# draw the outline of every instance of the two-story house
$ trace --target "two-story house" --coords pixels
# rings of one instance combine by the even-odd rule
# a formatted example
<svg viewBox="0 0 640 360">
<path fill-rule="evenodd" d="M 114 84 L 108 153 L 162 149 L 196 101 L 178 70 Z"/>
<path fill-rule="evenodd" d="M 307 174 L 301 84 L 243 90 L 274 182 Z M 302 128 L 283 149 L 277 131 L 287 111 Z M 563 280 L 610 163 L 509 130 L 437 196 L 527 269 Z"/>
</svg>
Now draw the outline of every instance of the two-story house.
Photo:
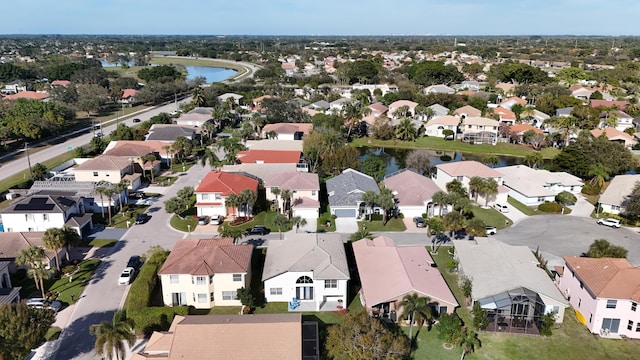
<svg viewBox="0 0 640 360">
<path fill-rule="evenodd" d="M 460 129 L 462 133 L 462 141 L 467 142 L 472 142 L 478 144 L 491 144 L 495 145 L 497 140 L 499 123 L 497 120 L 481 117 L 474 117 L 466 116 L 462 122 Z"/>
<path fill-rule="evenodd" d="M 264 266 L 262 279 L 264 283 L 265 295 L 268 302 L 289 302 L 289 311 L 333 311 L 347 305 L 348 283 L 350 279 L 349 270 L 344 245 L 340 234 L 330 233 L 298 234 L 287 233 L 284 240 L 270 240 Z"/>
<path fill-rule="evenodd" d="M 598 334 L 604 337 L 618 337 L 623 336 L 634 339 L 640 339 L 640 311 L 637 306 L 640 301 L 640 269 L 632 266 L 626 258 L 596 258 L 564 256 L 565 265 L 557 268 L 556 285 L 575 310 L 578 320 L 589 329 L 591 333 Z"/>
<path fill-rule="evenodd" d="M 469 190 L 469 183 L 472 177 L 488 178 L 492 178 L 498 183 L 498 193 L 490 196 L 488 204 L 491 204 L 496 202 L 501 203 L 506 202 L 508 191 L 503 185 L 503 174 L 496 170 L 488 167 L 480 162 L 474 161 L 461 161 L 449 163 L 439 164 L 436 167 L 437 171 L 433 181 L 442 189 L 446 189 L 446 184 L 455 179 L 461 182 L 468 192 L 471 197 L 475 199 L 475 194 Z M 483 203 L 487 200 L 480 193 L 478 197 L 478 202 Z"/>
<path fill-rule="evenodd" d="M 261 136 L 264 138 L 268 138 L 271 133 L 275 134 L 277 140 L 302 140 L 313 128 L 313 124 L 309 123 L 276 123 L 274 124 L 266 124 L 262 130 Z"/>
<path fill-rule="evenodd" d="M 314 173 L 298 172 L 287 172 L 270 174 L 264 178 L 264 184 L 267 200 L 272 202 L 276 205 L 276 209 L 280 209 L 287 212 L 286 202 L 281 195 L 282 191 L 288 190 L 291 196 L 288 203 L 294 216 L 298 216 L 313 221 L 319 217 L 319 206 L 320 208 L 319 196 L 320 188 L 318 175 Z M 276 195 L 279 191 L 280 195 Z"/>
<path fill-rule="evenodd" d="M 126 157 L 109 155 L 101 155 L 94 158 L 88 159 L 77 166 L 73 169 L 76 181 L 85 182 L 99 182 L 103 181 L 118 185 L 125 178 L 129 183 L 129 188 L 134 190 L 140 187 L 142 179 L 139 173 L 135 173 L 135 161 Z"/>
<path fill-rule="evenodd" d="M 192 306 L 199 309 L 208 309 L 214 306 L 240 306 L 241 302 L 237 298 L 237 290 L 243 287 L 248 288 L 251 280 L 251 261 L 253 249 L 253 245 L 233 245 L 233 238 L 194 239 L 188 238 L 177 240 L 176 244 L 158 273 L 161 281 L 163 301 L 166 306 L 178 306 L 183 305 Z"/>
<path fill-rule="evenodd" d="M 243 190 L 250 190 L 257 194 L 258 188 L 258 180 L 244 175 L 219 171 L 212 171 L 207 173 L 195 190 L 197 214 L 199 216 L 217 216 L 221 215 L 226 216 L 237 216 L 239 212 L 237 207 L 229 207 L 226 203 L 226 198 L 231 194 L 239 195 Z M 246 209 L 242 212 L 246 215 L 251 214 L 252 209 Z"/>
</svg>

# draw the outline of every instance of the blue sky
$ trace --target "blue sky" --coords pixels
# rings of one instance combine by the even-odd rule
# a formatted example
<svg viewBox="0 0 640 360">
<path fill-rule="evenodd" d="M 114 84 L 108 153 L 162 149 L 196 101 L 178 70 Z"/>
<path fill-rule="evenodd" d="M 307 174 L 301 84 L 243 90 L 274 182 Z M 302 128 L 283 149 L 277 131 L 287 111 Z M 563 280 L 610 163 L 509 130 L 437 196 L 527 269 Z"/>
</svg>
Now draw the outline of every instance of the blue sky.
<svg viewBox="0 0 640 360">
<path fill-rule="evenodd" d="M 177 1 L 155 0 L 30 0 L 27 5 L 19 1 L 3 1 L 0 34 L 156 34 L 181 35 L 492 35 L 640 35 L 640 27 L 637 23 L 637 17 L 640 12 L 640 0 L 523 0 L 517 1 L 495 0 L 299 0 L 181 0 Z"/>
</svg>

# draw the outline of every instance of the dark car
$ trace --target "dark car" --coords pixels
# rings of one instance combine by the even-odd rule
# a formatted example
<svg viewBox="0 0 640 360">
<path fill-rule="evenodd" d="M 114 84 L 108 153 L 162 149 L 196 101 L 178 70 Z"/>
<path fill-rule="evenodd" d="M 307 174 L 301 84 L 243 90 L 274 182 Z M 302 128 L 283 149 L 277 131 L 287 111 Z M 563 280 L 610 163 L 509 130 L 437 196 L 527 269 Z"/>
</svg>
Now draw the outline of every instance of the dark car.
<svg viewBox="0 0 640 360">
<path fill-rule="evenodd" d="M 425 227 L 425 223 L 423 218 L 421 216 L 417 216 L 413 218 L 413 222 L 415 223 L 416 227 L 421 228 Z"/>
<path fill-rule="evenodd" d="M 138 269 L 142 264 L 142 262 L 140 256 L 134 255 L 135 256 L 131 256 L 128 261 L 126 267 L 130 267 L 136 269 Z"/>
<path fill-rule="evenodd" d="M 151 217 L 150 215 L 144 214 L 138 214 L 135 221 L 135 224 L 143 224 L 147 222 Z"/>
<path fill-rule="evenodd" d="M 134 118 L 133 121 L 133 123 L 138 123 L 142 121 L 138 118 Z"/>
<path fill-rule="evenodd" d="M 264 226 L 254 226 L 254 227 L 247 229 L 245 232 L 246 235 L 265 235 L 269 233 L 270 233 L 270 229 Z"/>
</svg>

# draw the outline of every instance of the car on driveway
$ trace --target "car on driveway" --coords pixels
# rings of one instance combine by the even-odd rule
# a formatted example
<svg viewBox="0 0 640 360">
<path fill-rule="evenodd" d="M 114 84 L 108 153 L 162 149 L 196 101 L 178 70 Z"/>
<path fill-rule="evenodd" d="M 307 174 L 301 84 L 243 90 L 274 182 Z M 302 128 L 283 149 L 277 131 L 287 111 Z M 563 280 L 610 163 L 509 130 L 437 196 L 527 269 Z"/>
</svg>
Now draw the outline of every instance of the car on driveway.
<svg viewBox="0 0 640 360">
<path fill-rule="evenodd" d="M 147 222 L 151 217 L 150 215 L 146 214 L 142 213 L 144 214 L 138 214 L 135 221 L 135 224 L 143 224 Z"/>
<path fill-rule="evenodd" d="M 26 304 L 28 307 L 40 309 L 47 309 L 52 310 L 57 313 L 62 307 L 62 303 L 59 301 L 53 301 L 43 298 L 30 298 L 32 299 L 27 299 Z"/>
<path fill-rule="evenodd" d="M 497 228 L 493 226 L 486 226 L 486 235 L 495 235 L 497 232 Z"/>
<path fill-rule="evenodd" d="M 135 269 L 132 267 L 126 267 L 122 272 L 119 278 L 118 279 L 118 285 L 129 285 L 132 281 L 135 276 Z"/>
<path fill-rule="evenodd" d="M 209 216 L 200 216 L 198 219 L 198 225 L 205 225 L 209 223 Z"/>
<path fill-rule="evenodd" d="M 270 229 L 264 226 L 255 226 L 251 228 L 250 228 L 245 231 L 245 235 L 249 236 L 254 235 L 265 235 L 269 233 L 270 233 Z"/>
<path fill-rule="evenodd" d="M 220 215 L 215 215 L 211 217 L 210 224 L 213 225 L 219 225 L 223 223 L 224 219 L 224 217 Z"/>
<path fill-rule="evenodd" d="M 621 223 L 620 220 L 612 218 L 606 218 L 602 219 L 597 220 L 597 224 L 616 228 L 620 228 L 621 227 Z"/>
<path fill-rule="evenodd" d="M 424 228 L 425 227 L 425 223 L 423 217 L 419 216 L 415 216 L 417 217 L 413 217 L 413 222 L 415 223 L 416 227 L 420 228 Z"/>
<path fill-rule="evenodd" d="M 495 209 L 502 213 L 508 213 L 509 211 L 508 207 L 504 204 L 501 204 L 497 203 L 493 205 L 494 209 Z"/>
</svg>

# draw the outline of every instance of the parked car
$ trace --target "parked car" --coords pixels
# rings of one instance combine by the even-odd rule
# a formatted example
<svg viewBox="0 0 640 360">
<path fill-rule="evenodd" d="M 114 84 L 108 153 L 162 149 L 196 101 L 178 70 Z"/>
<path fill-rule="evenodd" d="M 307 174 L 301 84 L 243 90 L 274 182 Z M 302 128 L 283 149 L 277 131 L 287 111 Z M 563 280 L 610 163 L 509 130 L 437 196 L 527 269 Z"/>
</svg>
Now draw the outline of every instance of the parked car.
<svg viewBox="0 0 640 360">
<path fill-rule="evenodd" d="M 43 298 L 30 298 L 32 299 L 27 299 L 26 304 L 29 307 L 40 309 L 47 309 L 52 310 L 57 313 L 62 307 L 62 303 L 59 301 L 53 301 Z"/>
<path fill-rule="evenodd" d="M 142 213 L 144 214 L 138 214 L 135 221 L 135 224 L 143 224 L 147 222 L 151 217 L 150 215 L 146 214 Z"/>
<path fill-rule="evenodd" d="M 118 280 L 118 285 L 129 285 L 132 281 L 135 276 L 135 272 L 136 270 L 132 267 L 126 267 L 122 272 Z"/>
<path fill-rule="evenodd" d="M 245 235 L 249 236 L 250 235 L 265 235 L 269 233 L 270 233 L 270 229 L 264 226 L 255 226 L 251 228 L 250 228 L 245 231 Z"/>
<path fill-rule="evenodd" d="M 102 137 L 105 135 L 101 132 L 96 132 L 94 135 L 94 137 Z"/>
<path fill-rule="evenodd" d="M 215 215 L 211 217 L 210 224 L 213 225 L 219 225 L 223 223 L 224 219 L 224 217 L 220 215 Z"/>
<path fill-rule="evenodd" d="M 133 123 L 139 123 L 142 121 L 138 118 L 134 118 L 133 121 Z"/>
<path fill-rule="evenodd" d="M 493 226 L 486 226 L 486 235 L 495 235 L 497 232 L 497 228 Z"/>
<path fill-rule="evenodd" d="M 597 224 L 603 225 L 616 228 L 620 228 L 621 224 L 620 220 L 612 218 L 606 218 L 602 219 L 597 220 Z"/>
<path fill-rule="evenodd" d="M 205 225 L 209 223 L 209 216 L 200 216 L 198 219 L 198 225 Z"/>
<path fill-rule="evenodd" d="M 142 262 L 140 256 L 134 255 L 135 256 L 131 256 L 128 261 L 126 267 L 128 268 L 130 267 L 135 269 L 139 269 L 142 264 Z"/>
<path fill-rule="evenodd" d="M 494 209 L 495 209 L 502 213 L 508 213 L 509 211 L 508 207 L 504 204 L 501 204 L 497 203 L 493 205 Z"/>
<path fill-rule="evenodd" d="M 413 221 L 416 226 L 416 227 L 420 228 L 424 228 L 425 227 L 425 223 L 423 218 L 420 216 L 415 216 L 417 217 L 413 217 Z"/>
</svg>

